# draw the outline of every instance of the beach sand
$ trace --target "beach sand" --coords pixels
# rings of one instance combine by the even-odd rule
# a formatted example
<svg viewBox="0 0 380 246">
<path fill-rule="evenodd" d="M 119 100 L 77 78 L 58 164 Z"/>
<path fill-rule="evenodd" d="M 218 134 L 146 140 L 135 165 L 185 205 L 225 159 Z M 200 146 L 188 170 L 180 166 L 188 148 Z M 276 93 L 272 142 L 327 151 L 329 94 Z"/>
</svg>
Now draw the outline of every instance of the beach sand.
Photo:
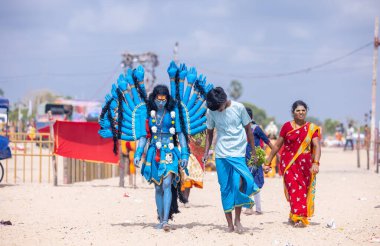
<svg viewBox="0 0 380 246">
<path fill-rule="evenodd" d="M 157 222 L 156 217 L 153 185 L 149 185 L 138 175 L 137 179 L 138 189 L 118 187 L 118 178 L 65 185 L 61 182 L 58 187 L 45 183 L 11 184 L 0 184 L 0 220 L 10 220 L 13 226 L 0 225 L 0 246 L 24 245 L 368 245 L 380 245 L 380 175 L 356 166 L 356 152 L 345 152 L 336 148 L 323 148 L 320 173 L 317 177 L 316 208 L 310 226 L 306 228 L 294 228 L 288 224 L 289 206 L 285 200 L 281 178 L 266 179 L 265 184 L 261 192 L 263 215 L 242 215 L 242 222 L 246 230 L 244 234 L 226 233 L 226 222 L 222 208 L 216 172 L 206 172 L 203 189 L 192 189 L 190 196 L 190 208 L 179 207 L 181 211 L 171 222 L 173 229 L 169 232 L 153 229 Z M 336 225 L 335 229 L 328 228 L 326 224 L 333 220 Z M 362 163 L 364 163 L 364 152 L 362 152 Z"/>
</svg>

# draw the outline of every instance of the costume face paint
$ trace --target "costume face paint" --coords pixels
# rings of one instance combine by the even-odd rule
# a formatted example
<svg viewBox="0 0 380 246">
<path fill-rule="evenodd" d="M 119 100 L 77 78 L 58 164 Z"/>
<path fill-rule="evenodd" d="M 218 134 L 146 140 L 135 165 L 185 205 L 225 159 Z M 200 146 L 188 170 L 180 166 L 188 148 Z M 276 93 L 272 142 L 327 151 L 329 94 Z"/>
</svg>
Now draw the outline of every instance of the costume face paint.
<svg viewBox="0 0 380 246">
<path fill-rule="evenodd" d="M 166 95 L 157 95 L 156 100 L 155 98 L 155 103 L 158 109 L 163 109 L 165 107 L 167 100 L 167 99 Z"/>
</svg>

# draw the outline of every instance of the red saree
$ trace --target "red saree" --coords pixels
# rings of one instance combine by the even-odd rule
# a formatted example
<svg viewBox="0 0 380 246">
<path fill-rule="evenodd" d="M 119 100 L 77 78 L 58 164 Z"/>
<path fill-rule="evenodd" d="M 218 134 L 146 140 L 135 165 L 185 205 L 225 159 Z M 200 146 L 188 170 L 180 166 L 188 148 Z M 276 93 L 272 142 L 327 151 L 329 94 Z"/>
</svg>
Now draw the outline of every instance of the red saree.
<svg viewBox="0 0 380 246">
<path fill-rule="evenodd" d="M 286 122 L 281 129 L 280 136 L 284 138 L 284 148 L 281 157 L 280 169 L 284 176 L 284 191 L 291 208 L 290 215 L 290 219 L 295 222 L 302 221 L 304 225 L 309 225 L 308 217 L 312 216 L 314 212 L 315 182 L 315 176 L 311 173 L 310 169 L 312 165 L 313 156 L 312 139 L 319 136 L 320 128 L 316 125 L 311 123 L 307 123 L 297 129 L 294 130 L 290 122 Z"/>
</svg>

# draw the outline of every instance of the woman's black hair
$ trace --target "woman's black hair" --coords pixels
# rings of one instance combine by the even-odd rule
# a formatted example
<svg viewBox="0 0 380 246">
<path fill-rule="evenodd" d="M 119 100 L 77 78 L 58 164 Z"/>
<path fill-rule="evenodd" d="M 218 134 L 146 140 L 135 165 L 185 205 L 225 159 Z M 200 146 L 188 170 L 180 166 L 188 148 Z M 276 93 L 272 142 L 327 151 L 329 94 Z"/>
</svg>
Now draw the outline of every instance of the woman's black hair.
<svg viewBox="0 0 380 246">
<path fill-rule="evenodd" d="M 110 101 L 107 101 L 102 109 L 100 116 L 100 119 L 103 119 L 105 115 L 110 108 L 110 103 L 111 105 L 112 100 L 108 100 Z"/>
<path fill-rule="evenodd" d="M 160 85 L 162 84 L 155 86 L 152 93 L 150 93 L 150 94 L 147 101 L 147 113 L 149 118 L 150 116 L 150 112 L 153 110 L 157 111 L 157 107 L 155 103 L 155 98 L 156 100 L 157 95 L 165 95 L 167 99 L 167 101 L 165 105 L 166 110 L 170 112 L 174 110 L 176 102 L 170 94 L 169 91 L 168 87 L 165 85 Z M 173 138 L 173 142 L 175 146 L 179 145 L 176 143 L 178 143 L 176 135 L 174 135 Z"/>
<path fill-rule="evenodd" d="M 115 126 L 115 123 L 112 117 L 110 109 L 107 113 L 107 116 L 111 126 L 111 129 L 113 137 L 113 143 L 114 143 L 113 147 L 113 151 L 116 156 L 118 152 L 118 144 L 117 146 L 118 140 L 118 132 Z"/>
<path fill-rule="evenodd" d="M 120 119 L 119 120 L 119 131 L 115 128 L 116 123 L 113 119 L 111 114 L 111 110 L 110 105 L 112 101 L 113 100 L 110 100 L 106 102 L 104 107 L 103 107 L 100 115 L 100 119 L 104 119 L 104 118 L 106 115 L 108 120 L 109 120 L 113 137 L 113 143 L 114 143 L 113 147 L 113 151 L 116 156 L 118 152 L 118 147 L 117 142 L 118 144 L 118 138 L 119 138 L 121 134 L 121 130 Z M 120 110 L 119 111 L 120 113 Z"/>
<path fill-rule="evenodd" d="M 117 135 L 118 139 L 121 139 L 121 135 L 122 133 L 121 129 L 122 127 L 122 123 L 124 119 L 123 115 L 122 102 L 124 101 L 124 97 L 120 88 L 117 88 L 116 92 L 118 97 L 118 106 L 119 104 L 118 111 L 118 128 Z M 117 145 L 117 141 L 114 140 L 114 148 L 115 150 L 115 145 Z"/>
<path fill-rule="evenodd" d="M 175 94 L 178 109 L 180 124 L 181 130 L 185 137 L 187 148 L 189 150 L 188 144 L 187 144 L 189 141 L 189 139 L 186 128 L 185 123 L 184 117 L 183 108 L 181 104 L 181 101 L 179 89 L 180 85 L 179 84 L 179 71 L 177 71 L 175 79 L 176 89 L 176 96 Z"/>
<path fill-rule="evenodd" d="M 147 96 L 145 92 L 145 91 L 142 90 L 140 86 L 138 80 L 137 82 L 137 78 L 134 74 L 134 73 L 136 69 L 134 69 L 132 75 L 132 76 L 134 83 L 136 89 L 139 94 L 140 97 L 146 104 L 147 100 Z"/>
<path fill-rule="evenodd" d="M 199 92 L 200 96 L 204 98 L 205 100 L 207 95 L 207 94 L 203 87 L 200 84 L 200 82 L 197 78 L 194 84 L 194 89 Z"/>
<path fill-rule="evenodd" d="M 206 100 L 207 108 L 211 110 L 211 111 L 215 111 L 219 109 L 227 100 L 227 96 L 223 88 L 221 87 L 217 87 L 215 88 L 214 88 L 207 93 Z"/>
<path fill-rule="evenodd" d="M 296 101 L 292 104 L 291 112 L 294 113 L 295 109 L 299 106 L 303 106 L 306 110 L 307 112 L 309 109 L 307 105 L 304 101 L 300 100 L 298 100 Z"/>
</svg>

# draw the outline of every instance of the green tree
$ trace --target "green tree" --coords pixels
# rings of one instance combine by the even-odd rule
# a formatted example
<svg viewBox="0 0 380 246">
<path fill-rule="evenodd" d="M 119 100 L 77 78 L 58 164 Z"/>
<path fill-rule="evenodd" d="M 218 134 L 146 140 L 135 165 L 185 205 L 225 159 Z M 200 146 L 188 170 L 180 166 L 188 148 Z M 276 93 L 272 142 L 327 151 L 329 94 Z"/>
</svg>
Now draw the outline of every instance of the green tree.
<svg viewBox="0 0 380 246">
<path fill-rule="evenodd" d="M 336 120 L 334 120 L 330 118 L 329 118 L 325 120 L 323 126 L 323 130 L 324 134 L 329 135 L 334 135 L 336 130 L 336 127 L 339 123 L 340 125 L 340 122 Z"/>
<path fill-rule="evenodd" d="M 243 105 L 251 109 L 253 114 L 253 117 L 257 124 L 264 126 L 266 126 L 270 121 L 274 121 L 274 117 L 268 117 L 265 110 L 260 108 L 253 104 L 247 102 L 243 102 Z"/>
<path fill-rule="evenodd" d="M 4 96 L 4 92 L 0 87 L 0 96 Z"/>
<path fill-rule="evenodd" d="M 229 95 L 232 99 L 236 101 L 241 96 L 243 91 L 243 87 L 241 83 L 240 82 L 236 80 L 232 80 L 230 84 L 229 91 Z"/>
<path fill-rule="evenodd" d="M 307 122 L 310 122 L 315 124 L 319 126 L 322 126 L 322 121 L 320 120 L 316 117 L 311 116 L 307 116 L 306 119 Z"/>
</svg>

